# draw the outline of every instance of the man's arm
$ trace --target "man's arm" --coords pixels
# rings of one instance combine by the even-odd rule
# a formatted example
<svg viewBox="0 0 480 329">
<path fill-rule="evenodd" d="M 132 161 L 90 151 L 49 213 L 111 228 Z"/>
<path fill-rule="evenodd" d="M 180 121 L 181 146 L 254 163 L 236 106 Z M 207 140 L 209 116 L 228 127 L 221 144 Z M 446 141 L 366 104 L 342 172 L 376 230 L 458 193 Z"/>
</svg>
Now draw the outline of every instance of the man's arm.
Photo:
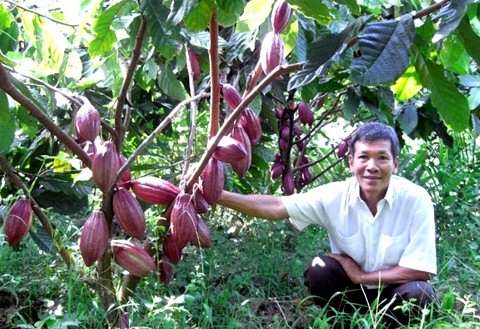
<svg viewBox="0 0 480 329">
<path fill-rule="evenodd" d="M 352 282 L 359 284 L 371 285 L 386 284 L 399 284 L 414 281 L 425 281 L 431 278 L 432 274 L 427 272 L 412 269 L 400 266 L 396 266 L 386 270 L 367 272 L 363 271 L 353 259 L 348 256 L 339 254 L 329 254 L 327 255 L 335 259 L 340 263 Z"/>
<path fill-rule="evenodd" d="M 280 197 L 256 194 L 246 195 L 225 191 L 224 190 L 216 203 L 222 206 L 224 206 L 250 216 L 273 220 L 284 219 L 288 218 L 288 213 Z"/>
</svg>

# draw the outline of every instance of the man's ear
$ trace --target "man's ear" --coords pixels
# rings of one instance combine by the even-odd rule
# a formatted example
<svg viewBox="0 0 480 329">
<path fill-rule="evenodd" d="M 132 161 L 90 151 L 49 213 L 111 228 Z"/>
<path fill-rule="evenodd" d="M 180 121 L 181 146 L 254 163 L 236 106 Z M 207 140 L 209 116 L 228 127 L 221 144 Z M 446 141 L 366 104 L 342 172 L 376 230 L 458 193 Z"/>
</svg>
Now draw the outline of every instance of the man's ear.
<svg viewBox="0 0 480 329">
<path fill-rule="evenodd" d="M 399 157 L 398 157 L 394 159 L 394 168 L 393 173 L 396 174 L 397 174 L 398 170 L 399 162 Z"/>
<path fill-rule="evenodd" d="M 352 167 L 353 163 L 353 157 L 352 155 L 348 155 L 349 171 L 353 173 Z"/>
</svg>

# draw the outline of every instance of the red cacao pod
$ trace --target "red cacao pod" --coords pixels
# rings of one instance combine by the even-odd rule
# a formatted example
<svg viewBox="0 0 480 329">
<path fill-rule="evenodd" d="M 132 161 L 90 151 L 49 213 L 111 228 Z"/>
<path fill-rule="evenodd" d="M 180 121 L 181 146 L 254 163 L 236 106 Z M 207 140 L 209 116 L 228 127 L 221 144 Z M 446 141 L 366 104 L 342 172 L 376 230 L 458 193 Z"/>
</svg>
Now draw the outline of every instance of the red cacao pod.
<svg viewBox="0 0 480 329">
<path fill-rule="evenodd" d="M 138 199 L 153 204 L 168 205 L 173 202 L 173 201 L 179 192 L 179 188 L 168 181 L 163 179 L 151 176 L 145 176 L 132 181 L 132 190 Z"/>
<path fill-rule="evenodd" d="M 108 247 L 110 234 L 107 222 L 103 212 L 95 210 L 92 213 L 83 225 L 79 244 L 80 252 L 86 266 L 90 266 L 96 262 L 103 254 Z"/>
<path fill-rule="evenodd" d="M 285 28 L 292 14 L 292 9 L 288 3 L 284 0 L 277 0 L 273 7 L 271 19 L 272 27 L 275 32 L 280 34 Z"/>
<path fill-rule="evenodd" d="M 4 231 L 6 236 L 6 240 L 8 244 L 12 246 L 17 244 L 25 237 L 29 230 L 32 224 L 33 218 L 33 211 L 30 199 L 27 198 L 23 198 L 16 201 L 12 206 L 5 222 L 4 227 Z"/>
<path fill-rule="evenodd" d="M 115 240 L 111 242 L 112 252 L 116 263 L 131 274 L 137 277 L 145 277 L 151 272 L 156 270 L 156 266 L 154 261 L 152 257 L 141 247 L 136 245 L 129 241 L 123 240 Z"/>
<path fill-rule="evenodd" d="M 195 223 L 197 215 L 194 208 L 192 195 L 187 193 L 183 193 L 179 195 L 175 199 L 170 217 L 170 229 L 173 237 L 176 241 L 178 246 L 183 249 L 191 240 L 193 237 L 195 229 Z"/>
<path fill-rule="evenodd" d="M 200 183 L 204 198 L 211 205 L 215 203 L 218 199 L 223 190 L 224 184 L 224 171 L 223 162 L 219 161 L 212 157 L 208 162 L 201 174 L 200 177 L 201 178 Z"/>
<path fill-rule="evenodd" d="M 242 97 L 237 89 L 230 84 L 223 84 L 222 88 L 222 92 L 224 99 L 228 105 L 232 110 L 236 109 L 241 102 L 242 101 Z"/>
<path fill-rule="evenodd" d="M 246 108 L 242 114 L 239 119 L 239 125 L 243 127 L 247 133 L 250 140 L 252 146 L 258 144 L 262 135 L 262 129 L 259 117 L 251 108 Z"/>
<path fill-rule="evenodd" d="M 160 259 L 159 269 L 160 275 L 160 280 L 163 284 L 167 284 L 172 280 L 174 271 L 172 266 L 171 264 L 171 260 L 166 255 L 162 255 Z"/>
<path fill-rule="evenodd" d="M 304 185 L 306 185 L 312 182 L 313 178 L 313 176 L 311 172 L 309 167 L 305 167 L 301 169 L 301 174 L 302 180 Z"/>
<path fill-rule="evenodd" d="M 127 168 L 127 169 L 117 183 L 117 185 L 118 185 L 128 190 L 128 189 L 132 188 L 131 187 L 132 178 L 130 168 Z M 121 154 L 119 156 L 119 170 L 124 165 L 126 161 L 125 157 Z"/>
<path fill-rule="evenodd" d="M 94 142 L 99 135 L 101 123 L 101 118 L 99 113 L 90 103 L 86 102 L 85 104 L 81 106 L 77 113 L 75 117 L 75 130 L 77 138 L 81 142 L 87 141 Z"/>
<path fill-rule="evenodd" d="M 295 186 L 294 177 L 292 173 L 291 172 L 287 172 L 283 177 L 282 184 L 282 188 L 285 195 L 289 195 L 293 194 L 295 190 Z"/>
<path fill-rule="evenodd" d="M 196 55 L 194 51 L 189 48 L 187 50 L 187 55 L 191 65 L 193 77 L 194 80 L 198 80 L 200 77 L 201 73 L 201 69 Z"/>
<path fill-rule="evenodd" d="M 234 162 L 239 161 L 243 159 L 247 156 L 247 151 L 244 145 L 233 137 L 226 135 L 221 138 L 213 154 L 214 158 L 225 163 L 229 163 L 230 164 Z"/>
<path fill-rule="evenodd" d="M 193 191 L 193 201 L 196 213 L 205 213 L 209 210 L 209 205 L 202 193 L 201 189 L 198 184 L 194 184 Z"/>
<path fill-rule="evenodd" d="M 263 72 L 267 75 L 278 66 L 282 64 L 284 60 L 284 42 L 279 35 L 279 34 L 272 31 L 272 32 L 267 33 L 262 43 L 260 53 L 260 62 Z"/>
<path fill-rule="evenodd" d="M 341 142 L 337 148 L 336 154 L 338 158 L 342 158 L 347 154 L 349 145 L 348 146 L 348 141 L 345 140 Z"/>
<path fill-rule="evenodd" d="M 232 130 L 231 134 L 232 138 L 243 144 L 245 149 L 247 153 L 246 157 L 238 161 L 231 163 L 232 170 L 240 177 L 244 177 L 246 173 L 249 169 L 251 165 L 252 159 L 252 154 L 250 140 L 248 134 L 242 126 L 235 126 Z"/>
<path fill-rule="evenodd" d="M 199 217 L 197 217 L 197 219 L 195 229 L 195 233 L 191 241 L 191 244 L 200 248 L 210 248 L 212 247 L 212 243 L 210 231 L 208 227 L 204 221 Z"/>
<path fill-rule="evenodd" d="M 141 240 L 145 238 L 146 226 L 144 213 L 138 201 L 129 191 L 122 187 L 121 187 L 113 192 L 113 209 L 119 224 L 126 233 L 130 236 Z"/>
<path fill-rule="evenodd" d="M 101 147 L 97 147 L 97 151 L 94 156 L 92 160 L 92 170 L 93 178 L 95 182 L 102 192 L 107 193 L 111 188 L 115 182 L 118 171 L 119 161 L 119 157 L 115 145 L 112 141 L 106 141 Z"/>
<path fill-rule="evenodd" d="M 275 180 L 281 176 L 283 172 L 283 164 L 280 162 L 274 162 L 271 167 L 270 171 L 272 180 Z"/>
<path fill-rule="evenodd" d="M 313 113 L 308 105 L 304 102 L 300 102 L 298 105 L 298 117 L 301 123 L 306 124 L 310 125 L 313 124 L 314 120 L 314 116 Z"/>
<path fill-rule="evenodd" d="M 177 264 L 180 262 L 182 254 L 183 247 L 179 247 L 175 239 L 172 235 L 170 231 L 169 230 L 163 240 L 163 250 L 164 254 L 168 257 L 173 264 Z"/>
</svg>

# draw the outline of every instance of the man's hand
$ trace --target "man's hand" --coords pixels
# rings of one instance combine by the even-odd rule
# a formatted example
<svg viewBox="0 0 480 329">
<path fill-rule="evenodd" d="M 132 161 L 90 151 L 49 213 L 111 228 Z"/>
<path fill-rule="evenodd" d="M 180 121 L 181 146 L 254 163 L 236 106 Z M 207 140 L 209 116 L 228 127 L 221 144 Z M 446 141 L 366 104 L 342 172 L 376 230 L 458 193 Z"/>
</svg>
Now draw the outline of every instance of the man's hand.
<svg viewBox="0 0 480 329">
<path fill-rule="evenodd" d="M 328 254 L 326 255 L 332 258 L 333 258 L 339 262 L 346 273 L 352 282 L 356 284 L 361 284 L 362 282 L 362 278 L 365 273 L 355 261 L 350 257 L 346 255 L 342 254 Z"/>
</svg>

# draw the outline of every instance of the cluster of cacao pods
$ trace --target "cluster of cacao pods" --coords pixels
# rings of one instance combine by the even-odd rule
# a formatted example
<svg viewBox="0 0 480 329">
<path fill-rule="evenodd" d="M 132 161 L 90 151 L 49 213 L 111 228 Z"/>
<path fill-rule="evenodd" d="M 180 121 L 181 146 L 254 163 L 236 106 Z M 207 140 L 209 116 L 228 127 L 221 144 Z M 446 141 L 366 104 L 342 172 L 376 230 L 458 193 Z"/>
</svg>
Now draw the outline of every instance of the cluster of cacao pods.
<svg viewBox="0 0 480 329">
<path fill-rule="evenodd" d="M 308 159 L 305 155 L 307 139 L 305 137 L 304 129 L 311 127 L 314 121 L 314 115 L 309 105 L 302 101 L 297 104 L 292 103 L 287 107 L 281 108 L 277 108 L 274 112 L 278 120 L 279 135 L 278 140 L 279 150 L 276 154 L 270 170 L 272 179 L 277 181 L 281 176 L 282 182 L 282 190 L 285 195 L 289 195 L 300 189 L 311 182 L 313 178 L 310 168 L 310 163 Z M 292 154 L 294 150 L 297 155 L 295 158 Z"/>
<path fill-rule="evenodd" d="M 266 34 L 262 42 L 260 53 L 260 62 L 263 72 L 267 75 L 275 68 L 283 63 L 285 56 L 284 47 L 284 42 L 281 38 L 280 35 L 287 25 L 292 13 L 292 9 L 286 0 L 277 0 L 274 5 L 271 16 L 271 25 L 273 30 Z"/>
<path fill-rule="evenodd" d="M 262 135 L 262 129 L 259 117 L 252 109 L 247 107 L 242 112 L 235 126 L 230 133 L 222 138 L 214 152 L 213 157 L 221 162 L 229 164 L 234 172 L 240 177 L 244 177 L 251 165 L 252 161 L 252 147 L 257 145 Z M 222 87 L 222 94 L 225 101 L 232 111 L 238 107 L 242 100 L 240 93 L 233 85 L 225 83 Z"/>
<path fill-rule="evenodd" d="M 12 206 L 6 219 L 4 225 L 4 231 L 6 238 L 7 243 L 12 246 L 16 245 L 25 237 L 29 230 L 32 225 L 33 219 L 33 211 L 32 207 L 31 200 L 27 198 L 21 198 L 16 201 Z"/>
</svg>

